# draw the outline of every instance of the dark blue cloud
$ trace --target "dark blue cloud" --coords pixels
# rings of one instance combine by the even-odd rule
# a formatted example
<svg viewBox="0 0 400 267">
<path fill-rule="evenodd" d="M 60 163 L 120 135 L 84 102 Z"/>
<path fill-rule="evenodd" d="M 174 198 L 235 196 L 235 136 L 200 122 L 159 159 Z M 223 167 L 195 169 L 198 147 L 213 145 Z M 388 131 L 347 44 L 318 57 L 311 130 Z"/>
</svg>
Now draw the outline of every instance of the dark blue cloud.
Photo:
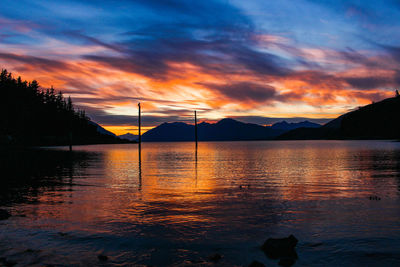
<svg viewBox="0 0 400 267">
<path fill-rule="evenodd" d="M 55 60 L 39 57 L 31 56 L 19 55 L 11 53 L 0 53 L 0 59 L 6 60 L 9 61 L 14 61 L 18 62 L 25 63 L 32 67 L 39 68 L 43 70 L 52 71 L 62 70 L 66 70 L 71 69 L 71 68 L 68 63 L 59 60 Z"/>
<path fill-rule="evenodd" d="M 80 1 L 18 1 L 4 0 L 0 16 L 30 25 L 35 25 L 35 31 L 52 38 L 79 45 L 96 44 L 108 49 L 109 53 L 95 53 L 83 55 L 82 58 L 104 63 L 128 71 L 138 72 L 151 77 L 162 77 L 168 68 L 167 62 L 189 62 L 210 71 L 233 73 L 248 71 L 264 75 L 281 76 L 291 73 L 291 68 L 299 65 L 311 69 L 324 67 L 300 56 L 295 44 L 281 48 L 292 54 L 294 60 L 264 49 L 260 50 L 253 35 L 285 32 L 289 31 L 290 37 L 300 44 L 310 44 L 320 47 L 332 46 L 340 51 L 347 47 L 367 46 L 371 48 L 371 43 L 360 40 L 359 36 L 374 30 L 356 26 L 360 20 L 364 20 L 366 25 L 384 25 L 394 27 L 399 24 L 395 18 L 399 17 L 399 10 L 395 8 L 398 4 L 394 1 L 379 2 L 373 1 L 306 1 L 300 0 L 294 4 L 261 1 L 253 3 L 229 2 L 216 0 L 202 1 L 169 0 L 105 1 L 84 0 Z M 39 42 L 28 35 L 14 36 L 4 35 L 4 41 L 25 44 Z M 379 28 L 378 37 L 385 33 L 385 29 Z M 338 38 L 336 42 L 326 42 L 331 38 Z M 394 42 L 386 38 L 385 42 L 390 43 Z M 227 62 L 224 67 L 218 66 Z"/>
<path fill-rule="evenodd" d="M 249 82 L 239 82 L 237 83 L 233 83 L 224 85 L 202 84 L 205 86 L 213 90 L 218 92 L 225 97 L 235 101 L 246 102 L 246 101 L 255 102 L 260 102 L 260 103 L 268 101 L 274 100 L 277 95 L 277 92 L 275 88 L 267 84 L 263 85 L 253 83 Z"/>
<path fill-rule="evenodd" d="M 382 77 L 376 76 L 371 76 L 369 77 L 352 77 L 344 78 L 345 81 L 349 84 L 355 88 L 364 89 L 384 88 L 388 86 L 394 85 L 393 83 L 393 79 L 389 78 Z"/>
</svg>

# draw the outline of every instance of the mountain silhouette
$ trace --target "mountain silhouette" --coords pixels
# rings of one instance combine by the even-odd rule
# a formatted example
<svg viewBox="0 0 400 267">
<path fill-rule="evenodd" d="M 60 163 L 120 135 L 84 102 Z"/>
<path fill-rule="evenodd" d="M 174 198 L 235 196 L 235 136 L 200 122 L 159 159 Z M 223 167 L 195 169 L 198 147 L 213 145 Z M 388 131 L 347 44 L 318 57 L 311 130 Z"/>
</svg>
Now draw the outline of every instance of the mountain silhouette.
<svg viewBox="0 0 400 267">
<path fill-rule="evenodd" d="M 274 129 L 284 130 L 287 131 L 299 128 L 317 128 L 321 127 L 321 125 L 316 123 L 313 123 L 308 121 L 304 121 L 297 123 L 289 123 L 285 121 L 281 121 L 283 122 L 278 122 L 272 125 L 271 128 Z"/>
<path fill-rule="evenodd" d="M 198 135 L 200 141 L 214 141 L 237 140 L 259 140 L 272 139 L 282 133 L 282 130 L 277 130 L 270 127 L 265 127 L 260 125 L 249 123 L 245 123 L 232 119 L 227 118 L 221 120 L 214 124 L 210 124 L 204 122 L 198 125 Z"/>
<path fill-rule="evenodd" d="M 340 116 L 319 128 L 298 128 L 282 134 L 276 139 L 285 140 L 318 139 L 400 139 L 400 97 L 398 97 L 388 98 L 376 103 L 374 103 L 364 106 Z"/>
<path fill-rule="evenodd" d="M 96 126 L 96 128 L 97 132 L 103 135 L 115 137 L 117 136 L 113 133 L 105 129 L 101 126 L 98 124 L 94 122 L 89 120 L 88 123 L 92 125 Z"/>
<path fill-rule="evenodd" d="M 137 141 L 138 139 L 138 135 L 133 134 L 129 133 L 125 133 L 127 134 L 119 135 L 118 136 L 120 139 L 124 139 L 130 141 Z"/>
<path fill-rule="evenodd" d="M 226 118 L 214 123 L 203 122 L 197 125 L 198 129 L 198 141 L 228 141 L 251 140 L 271 140 L 275 138 L 288 130 L 284 127 L 296 128 L 297 127 L 303 127 L 303 125 L 310 125 L 313 127 L 321 126 L 317 124 L 311 123 L 307 121 L 299 123 L 285 123 L 276 125 L 276 127 L 270 126 L 265 126 L 249 123 L 244 123 L 230 118 Z M 154 141 L 158 142 L 169 141 L 194 141 L 194 125 L 188 124 L 181 122 L 175 122 L 171 123 L 164 123 L 144 133 L 142 137 L 142 141 Z"/>
</svg>

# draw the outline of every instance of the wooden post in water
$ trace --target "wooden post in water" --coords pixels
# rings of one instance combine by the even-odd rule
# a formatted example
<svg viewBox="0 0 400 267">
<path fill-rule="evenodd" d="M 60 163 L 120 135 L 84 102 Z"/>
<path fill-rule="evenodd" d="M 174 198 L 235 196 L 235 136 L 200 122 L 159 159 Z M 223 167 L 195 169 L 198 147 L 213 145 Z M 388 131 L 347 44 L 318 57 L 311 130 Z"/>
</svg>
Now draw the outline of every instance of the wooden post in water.
<svg viewBox="0 0 400 267">
<path fill-rule="evenodd" d="M 140 144 L 139 142 L 139 146 L 138 153 L 139 155 L 138 160 L 138 173 L 139 179 L 138 190 L 141 191 L 142 187 L 142 176 L 141 159 L 141 153 Z"/>
<path fill-rule="evenodd" d="M 196 147 L 197 149 L 198 141 L 197 126 L 197 112 L 195 109 L 194 113 L 195 117 L 195 141 Z"/>
<path fill-rule="evenodd" d="M 141 110 L 140 101 L 138 104 L 138 139 L 139 149 L 141 149 Z"/>
<path fill-rule="evenodd" d="M 140 101 L 138 104 L 138 150 L 139 172 L 139 185 L 138 190 L 141 191 L 142 187 L 142 180 L 141 163 L 141 110 Z"/>
</svg>

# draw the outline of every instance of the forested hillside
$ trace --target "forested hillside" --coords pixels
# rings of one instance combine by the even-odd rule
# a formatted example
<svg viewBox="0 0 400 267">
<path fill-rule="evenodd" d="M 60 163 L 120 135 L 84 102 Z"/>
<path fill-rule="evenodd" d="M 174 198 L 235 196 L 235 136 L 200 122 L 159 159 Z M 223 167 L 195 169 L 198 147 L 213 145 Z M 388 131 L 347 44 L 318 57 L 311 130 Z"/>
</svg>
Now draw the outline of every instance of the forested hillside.
<svg viewBox="0 0 400 267">
<path fill-rule="evenodd" d="M 73 144 L 96 143 L 107 143 L 121 141 L 117 138 L 109 135 L 105 135 L 98 132 L 96 124 L 91 123 L 84 110 L 75 109 L 70 97 L 66 99 L 63 95 L 61 91 L 57 92 L 53 89 L 41 89 L 38 82 L 34 80 L 30 82 L 24 81 L 20 77 L 16 78 L 6 70 L 2 70 L 0 76 L 0 143 L 28 145 L 68 145 L 71 139 Z"/>
</svg>

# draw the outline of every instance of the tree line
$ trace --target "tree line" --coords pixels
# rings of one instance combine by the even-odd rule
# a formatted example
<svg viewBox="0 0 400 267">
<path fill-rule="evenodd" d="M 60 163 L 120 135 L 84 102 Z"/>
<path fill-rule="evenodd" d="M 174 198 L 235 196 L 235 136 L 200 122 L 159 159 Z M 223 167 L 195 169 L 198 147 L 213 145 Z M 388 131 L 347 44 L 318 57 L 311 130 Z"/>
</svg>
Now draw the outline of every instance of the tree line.
<svg viewBox="0 0 400 267">
<path fill-rule="evenodd" d="M 14 78 L 12 74 L 3 68 L 0 75 L 0 134 L 1 142 L 22 144 L 25 145 L 59 145 L 68 144 L 72 138 L 73 143 L 93 143 L 110 141 L 115 138 L 103 135 L 97 132 L 97 126 L 91 122 L 83 110 L 75 108 L 70 97 L 65 98 L 61 91 L 56 92 L 52 86 L 50 89 L 42 89 L 36 79 L 30 82 L 23 81 L 21 77 Z"/>
</svg>

